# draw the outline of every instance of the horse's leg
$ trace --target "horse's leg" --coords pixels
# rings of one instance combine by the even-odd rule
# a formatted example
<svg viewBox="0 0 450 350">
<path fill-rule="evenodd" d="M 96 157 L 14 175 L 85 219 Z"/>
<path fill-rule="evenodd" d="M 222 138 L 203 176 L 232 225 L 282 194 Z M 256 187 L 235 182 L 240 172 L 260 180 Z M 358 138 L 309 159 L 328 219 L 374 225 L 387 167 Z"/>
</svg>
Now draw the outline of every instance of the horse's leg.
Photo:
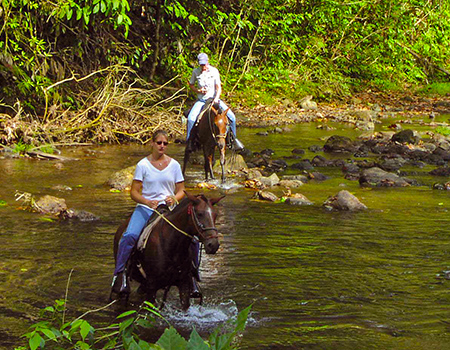
<svg viewBox="0 0 450 350">
<path fill-rule="evenodd" d="M 211 179 L 215 179 L 212 168 L 214 159 L 214 153 L 211 153 L 211 152 L 207 145 L 203 145 L 204 163 L 205 178 L 206 182 L 208 179 L 208 175 L 210 175 Z"/>
<path fill-rule="evenodd" d="M 208 170 L 210 170 L 211 178 L 215 179 L 213 172 L 214 162 L 215 164 L 215 146 L 213 146 L 211 157 L 210 165 L 210 169 Z"/>
<path fill-rule="evenodd" d="M 153 289 L 147 289 L 146 293 L 146 297 L 147 301 L 148 301 L 154 305 L 155 305 L 156 301 L 156 295 L 157 291 Z"/>
<path fill-rule="evenodd" d="M 220 156 L 221 174 L 221 179 L 223 184 L 225 181 L 225 174 L 224 170 L 225 160 L 225 146 L 221 144 L 219 144 Z"/>
<path fill-rule="evenodd" d="M 182 282 L 182 284 L 178 287 L 179 291 L 180 301 L 182 309 L 185 311 L 190 307 L 190 284 L 189 280 L 184 281 L 186 282 Z"/>
<path fill-rule="evenodd" d="M 161 304 L 159 308 L 161 310 L 164 306 L 167 299 L 168 294 L 170 289 L 170 286 L 167 286 L 164 290 L 164 292 Z"/>
<path fill-rule="evenodd" d="M 186 147 L 184 157 L 182 173 L 183 173 L 184 176 L 185 174 L 185 173 L 190 156 L 191 152 L 190 149 L 189 151 L 187 145 Z"/>
</svg>

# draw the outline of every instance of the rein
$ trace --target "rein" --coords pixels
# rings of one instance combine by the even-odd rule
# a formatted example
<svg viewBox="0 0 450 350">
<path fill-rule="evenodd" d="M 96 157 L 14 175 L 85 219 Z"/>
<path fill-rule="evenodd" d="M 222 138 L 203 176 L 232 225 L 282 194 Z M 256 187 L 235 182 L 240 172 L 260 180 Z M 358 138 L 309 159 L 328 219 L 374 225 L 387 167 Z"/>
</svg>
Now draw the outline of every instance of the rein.
<svg viewBox="0 0 450 350">
<path fill-rule="evenodd" d="M 204 227 L 204 226 L 199 220 L 193 207 L 192 203 L 191 202 L 188 206 L 188 214 L 191 215 L 196 230 L 200 237 L 202 237 L 202 233 L 206 231 L 210 231 L 212 230 L 216 231 L 216 234 L 208 238 L 209 239 L 214 238 L 218 238 L 218 231 L 216 227 Z M 164 220 L 176 230 L 184 235 L 188 237 L 193 241 L 198 240 L 195 236 L 196 235 L 193 236 L 182 230 L 175 225 L 168 219 L 162 214 L 155 209 L 154 211 Z"/>
</svg>

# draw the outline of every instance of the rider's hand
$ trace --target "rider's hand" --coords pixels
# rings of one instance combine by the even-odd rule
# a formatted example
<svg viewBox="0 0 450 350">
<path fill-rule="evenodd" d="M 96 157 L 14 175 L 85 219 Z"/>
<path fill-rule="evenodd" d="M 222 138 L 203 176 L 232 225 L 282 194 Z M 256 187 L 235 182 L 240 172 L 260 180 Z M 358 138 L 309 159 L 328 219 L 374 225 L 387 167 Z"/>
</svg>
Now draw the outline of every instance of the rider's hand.
<svg viewBox="0 0 450 350">
<path fill-rule="evenodd" d="M 207 90 L 205 87 L 201 87 L 203 88 L 198 89 L 199 93 L 206 94 Z"/>
<path fill-rule="evenodd" d="M 147 205 L 151 208 L 154 209 L 156 209 L 158 205 L 159 202 L 156 200 L 149 200 Z"/>
<path fill-rule="evenodd" d="M 173 205 L 174 203 L 175 202 L 173 197 L 169 196 L 165 198 L 165 201 L 166 203 L 169 207 Z"/>
</svg>

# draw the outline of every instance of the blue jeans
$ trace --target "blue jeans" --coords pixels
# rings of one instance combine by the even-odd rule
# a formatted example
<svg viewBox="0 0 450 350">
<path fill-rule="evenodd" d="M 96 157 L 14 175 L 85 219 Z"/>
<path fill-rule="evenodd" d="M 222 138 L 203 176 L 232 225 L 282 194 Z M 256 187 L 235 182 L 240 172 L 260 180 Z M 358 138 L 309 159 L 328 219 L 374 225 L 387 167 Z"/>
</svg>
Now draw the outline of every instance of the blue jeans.
<svg viewBox="0 0 450 350">
<path fill-rule="evenodd" d="M 204 100 L 197 100 L 190 111 L 187 120 L 187 135 L 186 139 L 188 139 L 191 131 L 203 106 L 205 105 L 206 101 Z M 229 119 L 231 130 L 236 137 L 236 118 L 234 114 L 230 108 L 227 113 L 228 121 Z M 224 112 L 229 107 L 221 100 L 219 100 L 219 106 Z"/>
<path fill-rule="evenodd" d="M 117 275 L 123 271 L 144 227 L 154 212 L 154 211 L 148 208 L 138 205 L 135 209 L 130 219 L 128 226 L 119 243 L 116 265 L 114 275 Z M 193 259 L 196 266 L 199 264 L 199 242 L 190 244 L 193 254 Z"/>
<path fill-rule="evenodd" d="M 154 212 L 151 209 L 138 205 L 135 209 L 131 217 L 128 225 L 126 230 L 123 235 L 119 243 L 115 270 L 114 275 L 121 273 L 125 268 L 127 262 L 136 244 L 143 229 L 151 216 Z"/>
</svg>

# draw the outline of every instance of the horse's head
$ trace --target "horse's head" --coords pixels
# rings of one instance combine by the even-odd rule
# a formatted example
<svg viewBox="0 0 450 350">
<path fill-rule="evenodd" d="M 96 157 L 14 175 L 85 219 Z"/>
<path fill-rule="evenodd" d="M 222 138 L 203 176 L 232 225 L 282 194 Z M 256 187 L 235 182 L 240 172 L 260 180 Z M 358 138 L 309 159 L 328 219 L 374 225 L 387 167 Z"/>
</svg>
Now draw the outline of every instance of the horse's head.
<svg viewBox="0 0 450 350">
<path fill-rule="evenodd" d="M 221 155 L 225 155 L 226 140 L 228 121 L 227 114 L 229 110 L 229 108 L 221 113 L 219 113 L 213 106 L 212 109 L 213 110 L 215 115 L 214 120 L 214 124 L 215 124 L 217 128 L 217 132 L 215 135 L 216 141 L 220 151 Z"/>
<path fill-rule="evenodd" d="M 218 203 L 223 197 L 209 199 L 203 195 L 194 196 L 185 191 L 186 195 L 190 202 L 188 206 L 188 212 L 195 228 L 196 234 L 201 242 L 203 243 L 207 254 L 215 254 L 219 247 L 218 232 L 215 226 L 215 222 L 217 214 L 212 206 Z"/>
</svg>

